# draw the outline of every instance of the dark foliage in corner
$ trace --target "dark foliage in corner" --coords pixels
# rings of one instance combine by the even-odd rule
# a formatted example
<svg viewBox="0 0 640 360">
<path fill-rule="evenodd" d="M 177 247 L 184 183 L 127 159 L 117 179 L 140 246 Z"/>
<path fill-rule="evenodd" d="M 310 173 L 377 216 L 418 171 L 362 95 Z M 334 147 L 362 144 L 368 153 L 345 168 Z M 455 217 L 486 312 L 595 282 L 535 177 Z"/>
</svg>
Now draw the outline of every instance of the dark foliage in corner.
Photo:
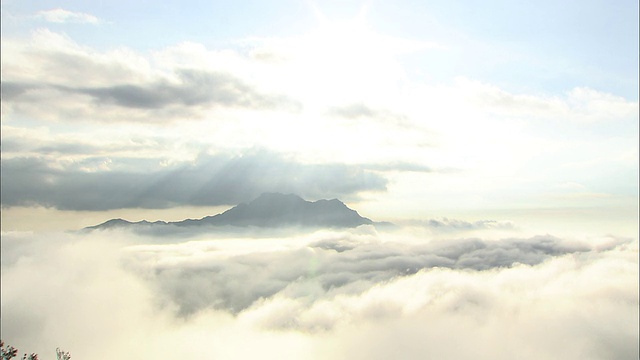
<svg viewBox="0 0 640 360">
<path fill-rule="evenodd" d="M 18 349 L 12 346 L 7 345 L 6 348 L 4 342 L 0 339 L 0 352 L 1 360 L 9 360 L 17 357 Z M 56 350 L 57 360 L 71 360 L 70 352 L 65 352 L 57 348 Z M 20 360 L 38 360 L 39 358 L 37 354 L 33 353 L 29 355 L 25 353 Z"/>
</svg>

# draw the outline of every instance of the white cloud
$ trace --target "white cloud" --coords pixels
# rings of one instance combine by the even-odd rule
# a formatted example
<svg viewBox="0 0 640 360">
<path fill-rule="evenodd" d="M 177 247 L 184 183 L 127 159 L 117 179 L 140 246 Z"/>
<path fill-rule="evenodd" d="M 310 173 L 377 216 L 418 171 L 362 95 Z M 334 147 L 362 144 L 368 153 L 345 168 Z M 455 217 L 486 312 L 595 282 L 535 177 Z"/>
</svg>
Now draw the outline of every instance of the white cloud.
<svg viewBox="0 0 640 360">
<path fill-rule="evenodd" d="M 467 97 L 472 103 L 476 103 L 485 110 L 499 114 L 521 118 L 551 121 L 569 121 L 580 124 L 603 122 L 615 123 L 621 120 L 627 121 L 638 117 L 638 103 L 624 98 L 585 87 L 575 87 L 560 96 L 551 96 L 540 94 L 514 94 L 493 85 L 458 77 L 457 82 L 459 92 Z"/>
<path fill-rule="evenodd" d="M 361 229 L 354 232 L 329 232 L 275 239 L 222 239 L 165 245 L 130 245 L 146 240 L 121 233 L 87 235 L 2 233 L 2 339 L 24 351 L 50 354 L 58 345 L 78 358 L 107 359 L 115 357 L 122 359 L 187 357 L 241 359 L 246 357 L 317 359 L 386 359 L 396 356 L 408 359 L 438 358 L 521 359 L 555 358 L 576 359 L 587 357 L 597 359 L 638 357 L 638 278 L 637 240 L 612 239 L 591 245 L 543 237 L 517 241 L 431 242 L 426 239 L 411 239 L 411 233 L 392 240 Z M 419 271 L 388 276 L 387 272 L 428 253 L 451 257 L 455 253 L 480 256 L 487 265 L 499 250 L 512 259 L 541 257 L 529 265 L 519 263 L 480 270 L 451 267 L 428 267 Z M 203 307 L 187 316 L 178 315 L 176 306 L 189 299 L 203 301 Z M 229 314 L 223 300 L 227 297 L 242 307 Z M 181 292 L 171 293 L 166 289 L 181 285 Z M 180 276 L 166 277 L 171 271 Z M 250 295 L 252 302 L 241 303 Z"/>
<path fill-rule="evenodd" d="M 582 183 L 594 193 L 610 193 L 629 188 L 627 177 L 619 177 L 620 172 L 631 173 L 637 170 L 637 103 L 590 88 L 577 87 L 563 94 L 513 93 L 492 84 L 461 78 L 451 83 L 434 84 L 407 76 L 400 60 L 404 51 L 419 51 L 422 47 L 396 47 L 398 40 L 385 38 L 377 48 L 381 35 L 357 27 L 335 43 L 330 40 L 339 36 L 330 29 L 289 39 L 258 39 L 214 50 L 190 41 L 149 52 L 121 49 L 101 51 L 76 43 L 72 38 L 47 30 L 36 31 L 30 39 L 2 39 L 3 130 L 9 126 L 31 131 L 24 123 L 51 128 L 51 133 L 81 134 L 97 151 L 115 158 L 131 147 L 117 148 L 108 136 L 126 143 L 134 135 L 147 144 L 145 151 L 132 156 L 174 162 L 194 159 L 200 152 L 242 152 L 252 148 L 262 148 L 292 156 L 304 163 L 331 163 L 337 160 L 350 164 L 406 164 L 406 169 L 457 169 L 446 176 L 395 174 L 388 178 L 395 196 L 405 196 L 396 191 L 410 192 L 414 208 L 428 202 L 435 207 L 478 208 L 496 205 L 496 198 L 511 202 L 506 207 L 527 203 L 536 206 L 550 206 L 542 196 L 560 182 Z M 589 162 L 596 157 L 602 160 L 576 172 L 568 165 Z M 616 169 L 604 165 L 624 155 L 630 159 Z M 603 186 L 594 187 L 590 182 L 593 174 L 601 174 Z M 278 61 L 266 61 L 254 52 L 269 52 Z M 13 143 L 3 135 L 3 143 Z M 349 46 L 363 40 L 359 47 Z M 9 156 L 27 156 L 23 152 Z M 379 205 L 379 212 L 389 205 Z"/>
<path fill-rule="evenodd" d="M 3 91 L 11 96 L 2 103 L 43 118 L 88 120 L 93 119 L 140 119 L 151 114 L 157 120 L 211 116 L 205 110 L 213 104 L 234 105 L 250 109 L 255 107 L 257 97 L 267 102 L 289 102 L 289 108 L 305 108 L 304 117 L 319 116 L 337 112 L 352 116 L 357 109 L 376 109 L 375 113 L 368 111 L 371 119 L 386 118 L 388 130 L 396 126 L 425 127 L 443 131 L 451 131 L 445 125 L 458 129 L 463 125 L 481 131 L 480 135 L 490 135 L 486 120 L 495 115 L 514 117 L 526 120 L 543 118 L 548 121 L 611 122 L 638 116 L 638 103 L 589 88 L 577 87 L 562 96 L 552 96 L 541 94 L 513 94 L 493 85 L 463 78 L 450 85 L 425 84 L 409 79 L 399 61 L 398 39 L 386 39 L 380 46 L 379 35 L 365 30 L 350 31 L 343 35 L 339 32 L 326 30 L 291 39 L 260 39 L 248 44 L 254 51 L 275 41 L 279 45 L 271 52 L 287 54 L 282 62 L 267 63 L 240 49 L 208 49 L 199 43 L 185 42 L 146 54 L 125 48 L 102 52 L 78 44 L 68 37 L 48 30 L 37 30 L 29 41 L 3 38 Z M 194 100 L 202 89 L 215 93 L 222 92 L 223 98 Z M 49 116 L 34 112 L 43 101 L 50 101 Z M 149 113 L 149 107 L 165 109 L 163 113 Z M 63 108 L 68 102 L 75 104 L 75 112 Z M 73 97 L 73 102 L 65 101 L 63 97 Z M 485 124 L 484 130 L 473 124 Z"/>
<path fill-rule="evenodd" d="M 294 98 L 278 93 L 262 91 L 243 70 L 249 69 L 246 64 L 238 69 L 237 63 L 243 63 L 239 54 L 222 61 L 198 61 L 199 56 L 195 56 L 187 63 L 182 63 L 176 51 L 185 51 L 184 46 L 169 48 L 151 55 L 138 53 L 130 49 L 120 48 L 106 52 L 100 52 L 76 43 L 67 36 L 43 28 L 33 33 L 30 41 L 10 39 L 3 40 L 2 49 L 7 56 L 3 57 L 3 106 L 8 107 L 12 114 L 24 115 L 41 120 L 66 121 L 91 121 L 165 123 L 172 120 L 191 120 L 214 114 L 217 108 L 260 110 L 277 109 L 286 112 L 299 112 L 300 104 Z M 204 53 L 204 58 L 218 57 L 217 53 Z M 197 47 L 187 45 L 187 50 L 192 51 Z M 47 103 L 49 106 L 33 106 L 37 104 Z"/>
<path fill-rule="evenodd" d="M 38 18 L 44 19 L 45 21 L 53 23 L 76 23 L 99 24 L 103 22 L 102 20 L 93 15 L 85 13 L 79 12 L 74 12 L 58 8 L 50 10 L 41 11 L 35 16 Z"/>
</svg>

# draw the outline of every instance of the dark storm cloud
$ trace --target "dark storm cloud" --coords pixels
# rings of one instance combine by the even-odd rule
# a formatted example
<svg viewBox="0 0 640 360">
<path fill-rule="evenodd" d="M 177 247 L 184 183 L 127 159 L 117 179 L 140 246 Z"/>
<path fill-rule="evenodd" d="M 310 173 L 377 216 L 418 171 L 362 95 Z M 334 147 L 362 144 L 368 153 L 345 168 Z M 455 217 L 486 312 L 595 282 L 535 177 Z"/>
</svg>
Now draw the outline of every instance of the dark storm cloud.
<svg viewBox="0 0 640 360">
<path fill-rule="evenodd" d="M 354 235 L 344 234 L 309 243 L 307 247 L 277 252 L 257 252 L 222 258 L 205 259 L 201 256 L 198 261 L 187 261 L 181 265 L 156 266 L 150 279 L 167 298 L 163 300 L 177 304 L 183 314 L 190 314 L 206 308 L 217 308 L 237 312 L 249 307 L 255 302 L 282 292 L 294 296 L 309 296 L 308 289 L 316 288 L 327 294 L 352 294 L 361 292 L 396 278 L 415 274 L 422 270 L 441 268 L 481 271 L 496 268 L 510 267 L 516 264 L 537 265 L 553 257 L 573 253 L 587 252 L 593 250 L 585 244 L 574 243 L 550 236 L 538 236 L 527 239 L 506 239 L 499 241 L 488 241 L 477 239 L 451 240 L 412 245 L 400 242 L 383 242 L 364 240 Z"/>
<path fill-rule="evenodd" d="M 148 160 L 138 164 L 136 159 L 113 159 L 114 164 L 120 161 L 130 162 L 129 166 L 114 165 L 112 170 L 97 170 L 87 171 L 81 162 L 64 167 L 48 163 L 37 157 L 2 159 L 2 207 L 39 205 L 67 210 L 103 210 L 123 208 L 166 208 L 183 205 L 233 205 L 251 200 L 264 192 L 294 193 L 308 199 L 331 198 L 355 198 L 359 192 L 369 190 L 385 190 L 386 179 L 359 167 L 340 164 L 302 164 L 268 152 L 252 152 L 243 156 L 203 156 L 194 163 L 169 167 L 153 166 Z"/>
</svg>

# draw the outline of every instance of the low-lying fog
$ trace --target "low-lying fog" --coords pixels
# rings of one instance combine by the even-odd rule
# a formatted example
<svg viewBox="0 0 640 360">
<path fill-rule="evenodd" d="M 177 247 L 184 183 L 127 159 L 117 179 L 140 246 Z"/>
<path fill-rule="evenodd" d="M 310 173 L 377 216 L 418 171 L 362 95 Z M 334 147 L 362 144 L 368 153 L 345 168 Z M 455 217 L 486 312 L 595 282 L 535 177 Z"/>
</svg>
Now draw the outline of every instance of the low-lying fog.
<svg viewBox="0 0 640 360">
<path fill-rule="evenodd" d="M 44 233 L 8 232 L 2 233 L 2 339 L 24 352 L 38 352 L 43 359 L 52 358 L 56 346 L 71 352 L 74 359 L 391 359 L 629 359 L 638 357 L 638 240 L 611 236 L 595 238 L 562 238 L 546 235 L 527 237 L 476 233 L 472 237 L 450 231 L 444 236 L 433 236 L 408 227 L 382 231 L 368 225 L 354 229 L 280 234 L 276 236 L 224 235 L 166 239 L 114 230 L 85 233 Z M 476 228 L 495 228 L 496 223 L 475 224 Z M 445 225 L 455 229 L 454 220 Z"/>
</svg>

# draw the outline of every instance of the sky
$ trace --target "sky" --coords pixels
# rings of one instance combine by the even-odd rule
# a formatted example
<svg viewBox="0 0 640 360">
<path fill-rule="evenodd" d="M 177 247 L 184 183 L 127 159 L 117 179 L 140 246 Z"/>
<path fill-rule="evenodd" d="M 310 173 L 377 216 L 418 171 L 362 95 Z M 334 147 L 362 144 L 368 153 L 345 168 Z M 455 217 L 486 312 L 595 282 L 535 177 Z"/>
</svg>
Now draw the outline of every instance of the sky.
<svg viewBox="0 0 640 360">
<path fill-rule="evenodd" d="M 1 138 L 2 328 L 19 346 L 45 352 L 60 346 L 84 358 L 111 359 L 114 349 L 95 342 L 105 336 L 135 359 L 146 353 L 162 359 L 169 340 L 191 357 L 247 358 L 254 351 L 268 358 L 426 358 L 513 358 L 518 349 L 522 358 L 607 358 L 637 356 L 637 320 L 639 91 L 638 1 L 388 1 L 371 0 L 169 1 L 1 1 Z M 368 227 L 339 231 L 252 237 L 224 234 L 160 240 L 126 232 L 83 234 L 74 231 L 112 219 L 176 221 L 216 214 L 267 192 L 294 193 L 310 201 L 338 198 L 370 220 L 395 222 L 402 229 L 388 233 Z M 82 330 L 88 317 L 100 326 L 94 335 Z M 468 347 L 458 347 L 456 337 L 444 338 L 450 332 L 468 339 Z M 243 337 L 255 340 L 256 347 L 243 348 Z M 494 339 L 509 333 L 509 347 Z M 529 338 L 546 346 L 532 348 Z M 426 334 L 430 348 L 416 334 Z M 113 317 L 98 314 L 108 307 Z M 131 293 L 126 300 L 113 294 Z M 539 284 L 534 290 L 521 283 Z"/>
<path fill-rule="evenodd" d="M 491 211 L 558 209 L 602 209 L 633 221 L 638 195 L 638 23 L 636 2 L 518 3 L 495 1 L 484 4 L 410 1 L 391 4 L 372 1 L 170 2 L 152 6 L 144 2 L 42 2 L 6 1 L 2 3 L 2 201 L 4 218 L 21 219 L 30 211 L 45 211 L 57 220 L 46 226 L 73 228 L 91 224 L 59 221 L 73 211 L 86 212 L 87 222 L 96 219 L 96 212 L 115 210 L 130 214 L 178 217 L 187 212 L 196 216 L 232 206 L 268 191 L 297 193 L 307 199 L 339 198 L 375 218 L 387 220 Z M 26 229 L 31 225 L 7 221 L 4 228 Z"/>
</svg>

